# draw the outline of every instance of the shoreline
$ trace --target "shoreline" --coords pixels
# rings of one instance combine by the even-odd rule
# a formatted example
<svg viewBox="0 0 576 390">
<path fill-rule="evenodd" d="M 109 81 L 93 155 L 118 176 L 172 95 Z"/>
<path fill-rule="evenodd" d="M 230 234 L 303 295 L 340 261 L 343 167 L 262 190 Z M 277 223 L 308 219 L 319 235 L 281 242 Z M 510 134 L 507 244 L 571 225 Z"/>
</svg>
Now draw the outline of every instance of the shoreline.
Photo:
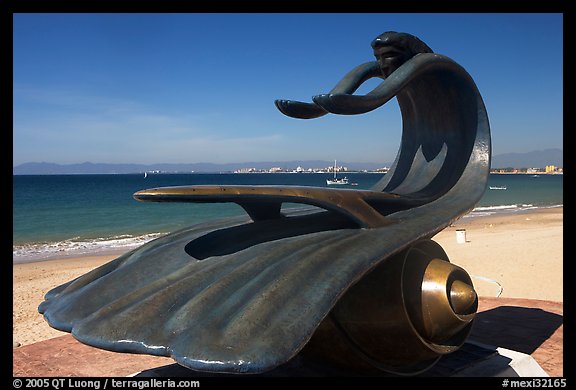
<svg viewBox="0 0 576 390">
<path fill-rule="evenodd" d="M 463 268 L 470 274 L 478 295 L 489 297 L 522 298 L 563 302 L 563 207 L 531 209 L 508 213 L 499 213 L 461 218 L 432 238 L 442 246 L 451 262 Z M 129 250 L 105 251 L 99 250 L 87 255 L 74 255 L 51 259 L 13 263 L 13 345 L 24 345 L 67 334 L 50 327 L 36 309 L 49 290 L 88 272 L 93 269 L 116 258 Z M 458 229 L 465 229 L 466 243 L 458 243 L 456 237 Z"/>
<path fill-rule="evenodd" d="M 134 249 L 154 239 L 170 233 L 171 232 L 153 232 L 133 235 L 127 233 L 121 238 L 114 236 L 110 238 L 89 238 L 76 240 L 65 239 L 60 241 L 41 243 L 13 244 L 13 264 L 19 264 L 54 260 L 68 258 L 77 258 L 99 254 L 114 254 L 118 255 Z M 563 204 L 555 204 L 542 206 L 507 204 L 496 206 L 478 206 L 461 218 L 467 220 L 491 216 L 502 216 L 515 215 L 536 210 L 563 208 Z M 221 218 L 229 218 L 232 216 L 224 216 Z M 32 249 L 33 253 L 25 253 Z M 197 221 L 201 223 L 206 221 Z"/>
<path fill-rule="evenodd" d="M 36 263 L 40 263 L 54 261 L 58 261 L 77 260 L 86 258 L 97 257 L 111 257 L 115 258 L 139 246 L 137 245 L 133 247 L 128 247 L 123 249 L 115 248 L 111 248 L 99 249 L 88 252 L 69 253 L 58 255 L 54 255 L 49 257 L 43 258 L 33 258 L 17 259 L 13 259 L 13 265 Z"/>
</svg>

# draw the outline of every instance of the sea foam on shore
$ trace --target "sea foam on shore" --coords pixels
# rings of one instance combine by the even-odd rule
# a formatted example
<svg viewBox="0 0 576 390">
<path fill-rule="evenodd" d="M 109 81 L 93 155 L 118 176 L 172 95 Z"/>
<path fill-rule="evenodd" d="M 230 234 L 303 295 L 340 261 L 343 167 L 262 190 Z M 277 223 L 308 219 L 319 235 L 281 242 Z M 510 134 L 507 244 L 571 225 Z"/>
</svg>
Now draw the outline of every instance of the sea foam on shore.
<svg viewBox="0 0 576 390">
<path fill-rule="evenodd" d="M 13 245 L 13 263 L 20 263 L 47 260 L 58 258 L 87 255 L 96 253 L 100 254 L 104 253 L 128 251 L 156 238 L 163 236 L 166 233 L 151 233 L 138 236 L 124 235 L 107 238 L 85 239 L 84 240 L 75 238 L 58 242 L 42 243 L 30 243 L 19 245 Z"/>
</svg>

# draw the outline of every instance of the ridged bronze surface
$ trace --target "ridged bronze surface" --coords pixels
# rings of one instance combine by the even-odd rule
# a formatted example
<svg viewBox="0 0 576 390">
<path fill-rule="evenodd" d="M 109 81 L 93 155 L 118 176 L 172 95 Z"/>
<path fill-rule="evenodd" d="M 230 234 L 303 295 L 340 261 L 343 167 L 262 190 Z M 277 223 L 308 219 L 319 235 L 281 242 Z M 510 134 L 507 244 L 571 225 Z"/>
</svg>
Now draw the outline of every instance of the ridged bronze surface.
<svg viewBox="0 0 576 390">
<path fill-rule="evenodd" d="M 79 341 L 108 350 L 170 356 L 184 366 L 205 371 L 252 373 L 267 371 L 289 360 L 302 349 L 343 296 L 373 271 L 385 269 L 397 257 L 410 252 L 411 247 L 431 237 L 472 209 L 485 191 L 490 166 L 490 130 L 483 101 L 470 75 L 451 59 L 431 52 L 405 34 L 385 33 L 372 43 L 379 60 L 355 67 L 329 94 L 315 96 L 312 104 L 279 99 L 275 104 L 283 113 L 299 118 L 317 118 L 328 113 L 352 115 L 376 109 L 396 96 L 401 109 L 403 124 L 400 151 L 390 171 L 369 191 L 339 190 L 320 188 L 253 186 L 200 186 L 143 190 L 134 195 L 144 201 L 236 202 L 251 216 L 194 225 L 153 241 L 49 292 L 39 309 L 51 326 L 72 333 Z M 415 277 L 420 259 L 403 261 L 402 280 L 415 280 L 413 299 L 395 301 L 399 311 L 403 311 L 416 339 L 406 340 L 407 345 L 434 345 L 435 354 L 447 353 L 464 340 L 475 310 L 473 288 L 462 275 L 445 261 L 422 263 L 422 281 Z M 386 366 L 427 364 L 434 354 L 418 354 L 408 348 L 397 357 L 383 357 Z M 366 96 L 352 95 L 361 83 L 372 77 L 381 77 L 385 80 Z M 324 208 L 280 214 L 280 205 L 284 202 L 302 203 Z M 443 285 L 444 295 L 426 293 L 427 282 Z M 397 49 L 410 42 L 405 60 L 397 62 Z M 427 246 L 415 259 L 429 258 Z M 379 329 L 364 328 L 363 339 Z M 380 354 L 383 346 L 373 345 Z"/>
</svg>

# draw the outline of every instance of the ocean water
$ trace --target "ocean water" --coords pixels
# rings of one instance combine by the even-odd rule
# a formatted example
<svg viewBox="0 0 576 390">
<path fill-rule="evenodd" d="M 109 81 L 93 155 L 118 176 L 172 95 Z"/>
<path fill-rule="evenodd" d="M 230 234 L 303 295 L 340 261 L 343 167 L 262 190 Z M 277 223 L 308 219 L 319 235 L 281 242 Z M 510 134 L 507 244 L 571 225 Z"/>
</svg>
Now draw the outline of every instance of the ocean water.
<svg viewBox="0 0 576 390">
<path fill-rule="evenodd" d="M 38 175 L 13 176 L 13 262 L 23 262 L 105 251 L 128 250 L 169 232 L 194 224 L 217 218 L 244 215 L 243 209 L 234 204 L 200 204 L 139 202 L 133 199 L 133 193 L 142 189 L 165 186 L 212 184 L 233 185 L 297 185 L 326 187 L 326 180 L 331 174 L 150 174 L 145 178 L 142 174 L 126 175 Z M 542 207 L 557 207 L 563 204 L 563 175 L 540 175 L 536 177 L 529 175 L 491 174 L 488 186 L 507 189 L 488 189 L 475 209 L 467 217 L 519 211 Z M 383 174 L 369 173 L 347 173 L 350 182 L 359 185 L 345 188 L 368 189 L 382 178 Z"/>
</svg>

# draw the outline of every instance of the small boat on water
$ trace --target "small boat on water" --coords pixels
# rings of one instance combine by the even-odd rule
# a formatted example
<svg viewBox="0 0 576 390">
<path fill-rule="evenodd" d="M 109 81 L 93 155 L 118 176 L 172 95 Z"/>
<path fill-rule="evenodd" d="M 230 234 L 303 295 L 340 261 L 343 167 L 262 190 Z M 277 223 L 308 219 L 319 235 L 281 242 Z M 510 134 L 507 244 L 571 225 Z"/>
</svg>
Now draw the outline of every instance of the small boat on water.
<svg viewBox="0 0 576 390">
<path fill-rule="evenodd" d="M 327 179 L 327 185 L 348 185 L 349 183 L 348 179 L 345 177 L 343 178 L 341 178 Z"/>
<path fill-rule="evenodd" d="M 489 189 L 492 190 L 505 190 L 508 188 L 505 186 L 489 186 Z"/>
<path fill-rule="evenodd" d="M 337 178 L 337 168 L 336 161 L 335 159 L 334 168 L 334 175 L 333 179 L 326 179 L 327 185 L 348 185 L 349 183 L 348 178 L 346 177 L 341 178 Z"/>
</svg>

